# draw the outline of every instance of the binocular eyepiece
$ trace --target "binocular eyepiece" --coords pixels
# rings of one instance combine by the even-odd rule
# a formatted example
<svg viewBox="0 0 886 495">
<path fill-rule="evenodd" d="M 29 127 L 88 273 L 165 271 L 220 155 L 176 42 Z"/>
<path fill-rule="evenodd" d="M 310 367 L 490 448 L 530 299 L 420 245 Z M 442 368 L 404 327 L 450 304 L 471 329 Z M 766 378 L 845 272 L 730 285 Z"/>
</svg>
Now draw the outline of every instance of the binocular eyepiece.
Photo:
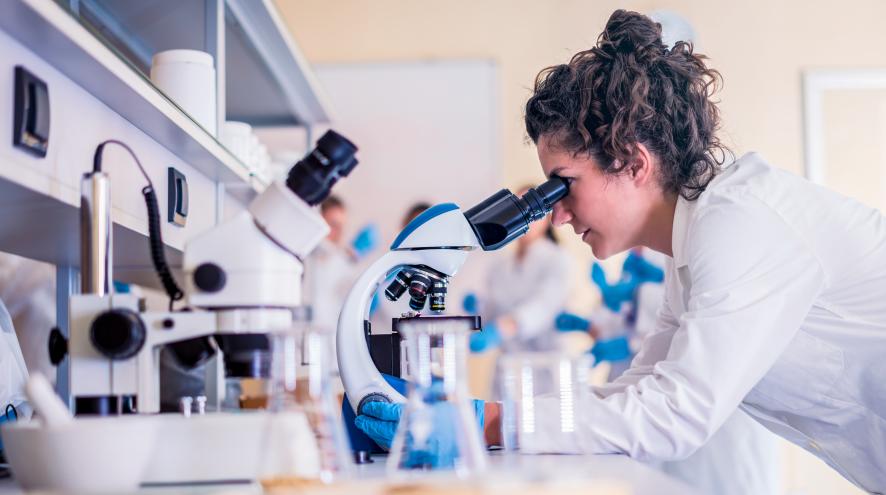
<svg viewBox="0 0 886 495">
<path fill-rule="evenodd" d="M 339 179 L 348 175 L 359 162 L 355 157 L 357 147 L 343 136 L 329 129 L 319 140 L 314 150 L 290 169 L 286 182 L 287 187 L 308 204 L 312 206 L 319 204 L 329 195 L 332 187 Z"/>
<path fill-rule="evenodd" d="M 529 189 L 522 197 L 518 198 L 507 189 L 502 189 L 466 212 L 465 216 L 471 225 L 483 249 L 487 251 L 499 249 L 527 231 L 530 223 L 543 217 L 551 211 L 554 205 L 569 193 L 569 181 L 558 176 L 552 176 L 549 180 L 534 188 Z"/>
</svg>

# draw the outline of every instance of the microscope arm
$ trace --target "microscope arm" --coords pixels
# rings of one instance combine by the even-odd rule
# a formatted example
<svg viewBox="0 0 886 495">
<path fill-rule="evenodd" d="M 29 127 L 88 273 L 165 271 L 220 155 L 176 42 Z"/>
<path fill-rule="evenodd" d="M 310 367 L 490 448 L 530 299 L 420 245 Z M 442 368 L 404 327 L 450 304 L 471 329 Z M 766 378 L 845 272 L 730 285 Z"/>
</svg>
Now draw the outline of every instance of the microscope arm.
<svg viewBox="0 0 886 495">
<path fill-rule="evenodd" d="M 380 400 L 387 402 L 405 402 L 405 398 L 388 384 L 376 369 L 366 344 L 363 323 L 367 316 L 369 304 L 381 281 L 389 274 L 404 266 L 424 265 L 450 276 L 454 275 L 464 262 L 469 252 L 467 249 L 425 249 L 415 250 L 389 251 L 376 261 L 362 274 L 349 293 L 341 311 L 337 335 L 337 355 L 341 377 L 351 405 L 355 412 L 359 413 L 360 407 L 365 401 Z"/>
</svg>

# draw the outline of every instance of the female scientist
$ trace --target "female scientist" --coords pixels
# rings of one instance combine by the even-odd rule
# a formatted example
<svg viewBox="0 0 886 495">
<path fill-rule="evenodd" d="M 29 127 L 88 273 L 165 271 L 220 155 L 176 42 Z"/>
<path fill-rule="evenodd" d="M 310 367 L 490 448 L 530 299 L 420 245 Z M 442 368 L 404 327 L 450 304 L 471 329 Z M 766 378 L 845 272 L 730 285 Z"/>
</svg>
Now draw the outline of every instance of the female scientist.
<svg viewBox="0 0 886 495">
<path fill-rule="evenodd" d="M 553 224 L 570 224 L 600 259 L 639 245 L 667 255 L 664 302 L 654 333 L 647 338 L 629 370 L 614 382 L 596 390 L 582 407 L 580 433 L 584 452 L 623 453 L 637 458 L 666 460 L 686 457 L 706 442 L 739 407 L 768 429 L 812 452 L 858 486 L 870 492 L 886 492 L 886 219 L 880 212 L 771 166 L 759 154 L 746 154 L 723 168 L 727 152 L 716 136 L 720 116 L 712 99 L 719 77 L 687 43 L 668 48 L 661 41 L 659 26 L 643 15 L 619 10 L 612 15 L 595 46 L 541 72 L 526 107 L 525 122 L 545 173 L 570 180 L 570 194 L 553 208 Z"/>
<path fill-rule="evenodd" d="M 642 15 L 619 10 L 612 15 L 594 47 L 540 73 L 526 107 L 525 122 L 545 173 L 570 180 L 570 194 L 554 206 L 552 222 L 571 225 L 599 259 L 642 245 L 666 255 L 665 296 L 656 326 L 625 373 L 576 405 L 581 451 L 592 453 L 622 453 L 644 460 L 684 459 L 708 441 L 738 407 L 775 433 L 815 454 L 859 487 L 873 493 L 886 493 L 886 218 L 880 212 L 769 165 L 759 154 L 748 154 L 723 167 L 729 153 L 716 137 L 720 113 L 711 98 L 720 78 L 688 44 L 679 42 L 669 49 L 662 43 L 659 25 Z M 488 442 L 497 442 L 497 408 L 486 403 L 484 427 Z M 535 417 L 556 417 L 556 411 L 539 410 L 556 404 L 540 399 Z M 545 451 L 557 451 L 558 445 L 540 446 Z"/>
</svg>

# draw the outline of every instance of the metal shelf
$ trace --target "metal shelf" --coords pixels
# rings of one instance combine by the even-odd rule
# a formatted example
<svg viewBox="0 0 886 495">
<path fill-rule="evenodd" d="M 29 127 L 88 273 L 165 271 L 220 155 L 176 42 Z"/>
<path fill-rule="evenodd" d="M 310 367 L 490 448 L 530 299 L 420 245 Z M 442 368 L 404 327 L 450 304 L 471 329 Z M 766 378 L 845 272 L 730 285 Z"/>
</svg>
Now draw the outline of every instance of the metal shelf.
<svg viewBox="0 0 886 495">
<path fill-rule="evenodd" d="M 204 129 L 161 93 L 147 80 L 73 18 L 60 6 L 49 0 L 21 0 L 8 3 L 0 20 L 0 28 L 17 40 L 163 146 L 213 180 L 224 184 L 237 193 L 241 199 L 248 199 L 265 185 L 252 176 L 247 168 Z"/>
</svg>

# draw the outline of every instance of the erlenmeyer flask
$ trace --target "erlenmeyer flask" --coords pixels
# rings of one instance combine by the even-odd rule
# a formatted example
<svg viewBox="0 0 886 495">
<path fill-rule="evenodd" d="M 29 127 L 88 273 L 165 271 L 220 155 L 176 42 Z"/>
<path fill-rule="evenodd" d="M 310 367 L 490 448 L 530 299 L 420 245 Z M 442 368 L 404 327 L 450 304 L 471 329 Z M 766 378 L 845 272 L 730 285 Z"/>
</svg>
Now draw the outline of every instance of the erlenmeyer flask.
<svg viewBox="0 0 886 495">
<path fill-rule="evenodd" d="M 440 317 L 427 316 L 415 318 L 409 322 L 401 322 L 400 330 L 405 339 L 407 371 L 409 382 L 408 394 L 390 452 L 387 468 L 392 475 L 401 475 L 419 470 L 453 470 L 459 476 L 465 477 L 484 471 L 487 463 L 481 433 L 467 389 L 467 358 L 470 323 L 457 317 Z"/>
<path fill-rule="evenodd" d="M 332 388 L 331 381 L 332 360 L 331 333 L 302 326 L 287 332 L 277 333 L 271 336 L 271 377 L 269 385 L 269 415 L 264 455 L 259 479 L 265 488 L 285 488 L 315 483 L 329 483 L 349 476 L 351 465 L 350 450 Z"/>
</svg>

